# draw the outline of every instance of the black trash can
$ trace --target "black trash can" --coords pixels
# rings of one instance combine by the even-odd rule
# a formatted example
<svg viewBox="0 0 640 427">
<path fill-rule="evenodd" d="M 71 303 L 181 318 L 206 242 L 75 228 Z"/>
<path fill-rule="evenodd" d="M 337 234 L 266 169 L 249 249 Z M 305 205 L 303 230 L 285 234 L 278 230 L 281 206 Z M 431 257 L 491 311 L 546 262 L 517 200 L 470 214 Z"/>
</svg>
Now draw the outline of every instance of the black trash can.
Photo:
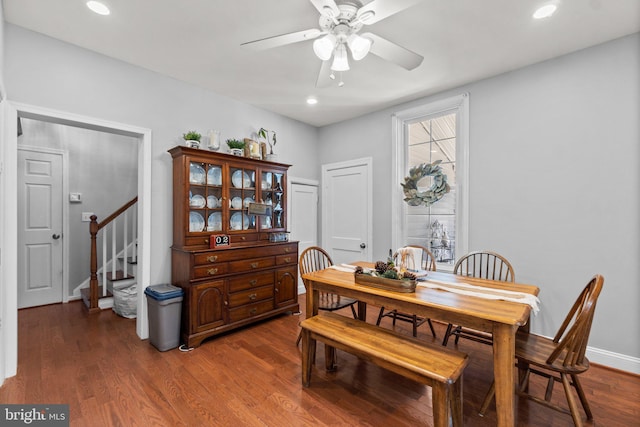
<svg viewBox="0 0 640 427">
<path fill-rule="evenodd" d="M 147 298 L 148 315 L 149 325 L 149 342 L 160 351 L 166 351 L 178 347 L 180 343 L 181 308 L 183 297 L 183 291 L 181 288 L 167 284 L 160 284 L 147 287 L 144 292 Z"/>
</svg>

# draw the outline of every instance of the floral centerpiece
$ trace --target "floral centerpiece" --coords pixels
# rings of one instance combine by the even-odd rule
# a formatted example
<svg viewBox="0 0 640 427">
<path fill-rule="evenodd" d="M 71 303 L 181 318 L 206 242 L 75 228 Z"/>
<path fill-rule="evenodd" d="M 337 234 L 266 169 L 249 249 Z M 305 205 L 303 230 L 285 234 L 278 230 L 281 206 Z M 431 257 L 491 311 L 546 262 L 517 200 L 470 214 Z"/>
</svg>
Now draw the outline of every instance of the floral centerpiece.
<svg viewBox="0 0 640 427">
<path fill-rule="evenodd" d="M 415 291 L 416 283 L 416 275 L 410 271 L 396 267 L 391 258 L 387 262 L 381 261 L 376 261 L 374 270 L 357 266 L 354 272 L 356 283 L 392 291 L 408 293 Z"/>
</svg>

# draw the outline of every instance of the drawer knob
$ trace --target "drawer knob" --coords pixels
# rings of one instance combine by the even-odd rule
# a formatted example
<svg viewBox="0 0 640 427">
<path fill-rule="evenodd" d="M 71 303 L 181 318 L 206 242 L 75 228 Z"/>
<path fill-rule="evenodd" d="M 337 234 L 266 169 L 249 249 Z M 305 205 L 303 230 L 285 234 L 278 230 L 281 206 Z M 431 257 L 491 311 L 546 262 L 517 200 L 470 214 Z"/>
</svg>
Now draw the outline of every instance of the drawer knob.
<svg viewBox="0 0 640 427">
<path fill-rule="evenodd" d="M 260 265 L 259 264 L 258 262 L 254 262 L 250 264 L 251 268 L 256 268 Z"/>
<path fill-rule="evenodd" d="M 291 262 L 291 258 L 289 257 L 288 257 L 284 259 L 285 263 L 289 263 Z"/>
<path fill-rule="evenodd" d="M 208 256 L 207 259 L 208 262 L 213 262 L 217 261 L 218 256 L 210 255 L 212 256 Z"/>
<path fill-rule="evenodd" d="M 255 293 L 253 293 L 248 296 L 249 300 L 255 300 L 257 298 L 257 294 Z"/>
<path fill-rule="evenodd" d="M 291 249 L 287 247 L 287 248 L 284 249 L 285 254 L 286 253 L 288 253 L 292 250 Z"/>
<path fill-rule="evenodd" d="M 254 308 L 250 310 L 249 313 L 251 315 L 255 315 L 257 313 L 257 309 L 255 308 Z"/>
<path fill-rule="evenodd" d="M 207 272 L 209 275 L 213 275 L 217 274 L 218 270 L 218 268 L 210 268 L 212 269 L 208 269 Z"/>
<path fill-rule="evenodd" d="M 205 244 L 209 244 L 209 239 L 207 238 L 205 238 L 204 241 Z"/>
<path fill-rule="evenodd" d="M 245 235 L 244 237 L 243 235 L 241 238 L 242 241 L 245 241 L 246 239 Z"/>
<path fill-rule="evenodd" d="M 255 286 L 257 284 L 257 280 L 255 279 L 253 279 L 249 281 L 249 283 L 251 286 Z"/>
</svg>

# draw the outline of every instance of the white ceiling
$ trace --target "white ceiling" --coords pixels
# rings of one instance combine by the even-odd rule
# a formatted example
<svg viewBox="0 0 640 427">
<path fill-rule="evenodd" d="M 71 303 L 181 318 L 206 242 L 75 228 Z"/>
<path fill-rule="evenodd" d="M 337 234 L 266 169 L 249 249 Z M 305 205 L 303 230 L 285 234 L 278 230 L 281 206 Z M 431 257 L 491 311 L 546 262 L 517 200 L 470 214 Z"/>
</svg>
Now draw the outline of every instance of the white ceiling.
<svg viewBox="0 0 640 427">
<path fill-rule="evenodd" d="M 408 71 L 371 54 L 358 62 L 350 61 L 351 69 L 343 74 L 345 85 L 318 89 L 315 84 L 321 62 L 314 54 L 311 40 L 258 52 L 239 46 L 248 41 L 318 27 L 318 12 L 309 0 L 104 0 L 111 10 L 111 16 L 99 16 L 90 11 L 83 0 L 3 0 L 6 21 L 47 35 L 214 91 L 221 94 L 318 127 L 351 118 L 392 105 L 418 98 L 640 31 L 640 0 L 424 0 L 419 4 L 364 28 L 426 57 L 418 68 Z M 536 21 L 530 16 L 538 6 L 553 2 L 560 6 L 553 17 Z M 313 94 L 320 102 L 314 106 L 306 106 L 305 99 Z"/>
</svg>

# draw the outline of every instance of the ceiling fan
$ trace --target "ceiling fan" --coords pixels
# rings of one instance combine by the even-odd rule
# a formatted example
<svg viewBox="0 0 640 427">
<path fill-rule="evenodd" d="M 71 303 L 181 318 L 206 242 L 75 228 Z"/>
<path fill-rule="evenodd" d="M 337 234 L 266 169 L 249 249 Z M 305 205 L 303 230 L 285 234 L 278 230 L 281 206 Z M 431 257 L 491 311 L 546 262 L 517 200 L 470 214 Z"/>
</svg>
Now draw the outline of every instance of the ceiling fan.
<svg viewBox="0 0 640 427">
<path fill-rule="evenodd" d="M 422 0 L 309 0 L 320 13 L 319 28 L 310 29 L 266 38 L 243 43 L 242 46 L 263 50 L 308 40 L 314 40 L 313 47 L 316 56 L 323 61 L 316 84 L 317 88 L 327 86 L 335 76 L 334 71 L 340 72 L 349 70 L 348 51 L 354 61 L 363 59 L 369 52 L 409 70 L 416 68 L 423 62 L 423 57 L 386 39 L 369 32 L 358 34 L 363 26 L 373 24 L 423 1 Z M 343 84 L 340 78 L 339 87 Z"/>
</svg>

